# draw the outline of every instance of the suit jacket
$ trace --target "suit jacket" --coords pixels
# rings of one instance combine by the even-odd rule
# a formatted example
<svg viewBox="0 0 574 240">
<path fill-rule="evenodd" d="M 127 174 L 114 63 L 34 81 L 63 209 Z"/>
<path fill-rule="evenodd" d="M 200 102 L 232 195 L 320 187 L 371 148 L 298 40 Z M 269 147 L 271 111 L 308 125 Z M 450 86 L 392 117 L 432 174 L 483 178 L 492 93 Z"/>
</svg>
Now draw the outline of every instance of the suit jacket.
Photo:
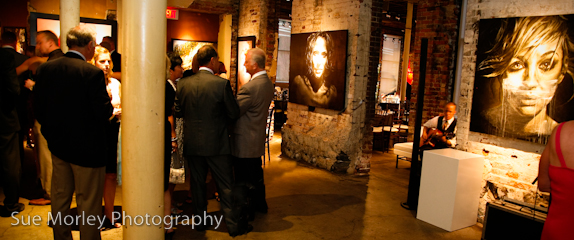
<svg viewBox="0 0 574 240">
<path fill-rule="evenodd" d="M 60 48 L 59 48 L 55 50 L 54 49 L 51 53 L 50 51 L 47 61 L 49 61 L 57 59 L 64 56 L 64 54 Z"/>
<path fill-rule="evenodd" d="M 18 101 L 17 111 L 18 111 L 21 128 L 26 128 L 28 122 L 27 107 L 28 99 L 30 94 L 30 90 L 24 86 L 25 82 L 29 77 L 29 71 L 26 71 L 18 75 L 18 80 L 20 89 L 20 93 Z M 11 48 L 2 48 L 7 52 L 13 55 L 15 60 L 15 66 L 17 67 L 26 61 L 29 57 L 25 55 L 18 53 L 15 49 Z"/>
<path fill-rule="evenodd" d="M 0 133 L 12 133 L 20 130 L 20 126 L 16 109 L 20 89 L 17 76 L 14 56 L 7 51 L 3 50 L 0 50 Z"/>
<path fill-rule="evenodd" d="M 106 145 L 106 132 L 113 109 L 106 88 L 104 73 L 98 68 L 86 62 L 77 53 L 69 52 L 62 57 L 42 64 L 37 70 L 36 84 L 34 90 L 35 97 L 34 106 L 35 114 L 38 121 L 42 126 L 41 130 L 48 143 L 51 153 L 64 161 L 85 167 L 105 167 Z"/>
<path fill-rule="evenodd" d="M 214 75 L 208 71 L 204 70 L 200 70 L 197 74 L 181 79 L 177 86 L 175 105 L 175 113 L 176 117 L 183 117 L 185 122 L 184 129 L 184 154 L 187 156 L 213 156 L 231 154 L 229 134 L 227 126 L 230 122 L 238 117 L 239 113 L 239 108 L 232 91 L 229 81 L 220 77 Z"/>
<path fill-rule="evenodd" d="M 111 54 L 111 56 L 110 56 L 113 63 L 113 67 L 112 71 L 115 72 L 121 72 L 121 54 L 114 50 Z"/>
<path fill-rule="evenodd" d="M 237 101 L 240 108 L 240 116 L 235 125 L 232 136 L 233 148 L 233 156 L 241 158 L 254 158 L 262 156 L 265 151 L 266 127 L 269 107 L 274 95 L 274 87 L 267 74 L 258 76 L 242 86 L 237 95 Z"/>
<path fill-rule="evenodd" d="M 23 63 L 29 58 L 28 56 L 18 53 L 15 49 L 6 47 L 8 48 L 3 48 L 5 51 L 13 55 L 14 56 L 15 64 L 16 67 L 20 66 Z M 24 87 L 24 83 L 27 78 L 28 80 L 28 76 L 27 71 L 18 76 L 18 79 L 22 87 L 23 85 Z"/>
</svg>

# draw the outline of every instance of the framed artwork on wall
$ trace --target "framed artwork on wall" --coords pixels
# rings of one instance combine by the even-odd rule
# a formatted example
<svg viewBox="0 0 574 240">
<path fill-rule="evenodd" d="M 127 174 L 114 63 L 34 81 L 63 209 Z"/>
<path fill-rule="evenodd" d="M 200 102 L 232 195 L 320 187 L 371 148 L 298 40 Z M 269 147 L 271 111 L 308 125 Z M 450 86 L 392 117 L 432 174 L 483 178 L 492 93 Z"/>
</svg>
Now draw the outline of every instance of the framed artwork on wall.
<svg viewBox="0 0 574 240">
<path fill-rule="evenodd" d="M 561 122 L 574 120 L 573 80 L 574 70 L 574 15 L 561 15 L 495 19 L 480 19 L 472 109 L 470 127 L 471 131 L 504 137 L 529 141 L 542 144 L 546 144 L 553 129 Z"/>
<path fill-rule="evenodd" d="M 42 13 L 30 12 L 29 20 L 30 30 L 30 44 L 35 46 L 36 42 L 36 35 L 38 31 L 49 30 L 53 32 L 57 36 L 61 39 L 60 32 L 60 28 L 59 15 L 47 14 Z M 87 18 L 80 18 L 80 24 L 87 26 L 96 32 L 96 43 L 99 44 L 105 36 L 111 36 L 112 38 L 117 40 L 117 22 L 112 20 L 107 20 Z"/>
<path fill-rule="evenodd" d="M 237 77 L 236 92 L 246 83 L 249 81 L 251 77 L 249 73 L 247 73 L 244 64 L 247 51 L 252 48 L 255 48 L 256 44 L 256 36 L 248 36 L 246 37 L 238 37 L 238 54 Z"/>
<path fill-rule="evenodd" d="M 27 41 L 27 35 L 26 28 L 20 27 L 3 27 L 2 29 L 2 33 L 7 32 L 13 32 L 16 36 L 17 42 L 16 51 L 24 55 L 24 51 L 28 44 Z"/>
<path fill-rule="evenodd" d="M 192 68 L 192 62 L 193 58 L 197 52 L 200 48 L 206 45 L 210 45 L 217 49 L 216 43 L 210 42 L 195 41 L 189 40 L 176 39 L 172 39 L 173 52 L 177 54 L 183 59 L 182 66 L 183 70 L 188 70 Z"/>
<path fill-rule="evenodd" d="M 289 102 L 315 107 L 337 110 L 342 110 L 345 108 L 346 76 L 346 62 L 348 30 L 340 30 L 338 31 L 333 31 L 293 34 L 291 36 L 290 68 L 289 79 Z"/>
</svg>

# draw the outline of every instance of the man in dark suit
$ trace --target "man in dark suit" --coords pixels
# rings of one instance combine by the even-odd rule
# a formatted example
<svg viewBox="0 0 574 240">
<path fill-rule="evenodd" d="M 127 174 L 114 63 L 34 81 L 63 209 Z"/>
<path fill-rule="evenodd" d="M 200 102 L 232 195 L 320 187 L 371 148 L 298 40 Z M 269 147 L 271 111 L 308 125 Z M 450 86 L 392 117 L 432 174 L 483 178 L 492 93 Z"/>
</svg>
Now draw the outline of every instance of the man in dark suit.
<svg viewBox="0 0 574 240">
<path fill-rule="evenodd" d="M 46 192 L 43 198 L 31 200 L 30 204 L 37 205 L 42 205 L 49 204 L 51 199 L 52 165 L 52 156 L 47 144 L 47 142 L 41 130 L 41 125 L 37 119 L 34 123 L 33 130 L 35 142 L 35 146 L 37 157 L 40 167 L 40 178 L 42 185 Z M 52 32 L 47 30 L 37 32 L 36 43 L 36 48 L 41 56 L 47 56 L 49 62 L 64 56 L 64 54 L 60 49 L 58 37 Z M 26 80 L 26 84 L 32 88 L 35 86 L 35 81 L 31 80 Z M 36 97 L 33 95 L 33 101 L 37 101 Z"/>
<path fill-rule="evenodd" d="M 37 32 L 36 43 L 36 47 L 39 53 L 43 56 L 49 56 L 48 61 L 56 59 L 65 55 L 60 49 L 58 37 L 52 32 L 47 30 Z"/>
<path fill-rule="evenodd" d="M 21 170 L 20 155 L 18 148 L 18 135 L 17 133 L 20 129 L 16 107 L 20 90 L 16 73 L 14 56 L 4 50 L 0 50 L 0 175 L 5 197 L 4 204 L 0 209 L 0 216 L 4 217 L 8 217 L 15 213 L 24 210 L 24 205 L 19 202 L 20 172 Z"/>
<path fill-rule="evenodd" d="M 251 80 L 242 86 L 237 95 L 237 99 L 240 110 L 240 116 L 235 125 L 232 137 L 235 174 L 237 187 L 238 204 L 242 207 L 240 222 L 248 219 L 253 220 L 255 210 L 266 213 L 268 208 L 265 198 L 265 188 L 261 157 L 265 152 L 266 129 L 269 107 L 274 95 L 274 87 L 265 70 L 265 52 L 259 48 L 249 49 L 246 55 L 245 66 L 246 70 L 251 76 Z"/>
<path fill-rule="evenodd" d="M 215 49 L 211 46 L 203 46 L 197 53 L 200 68 L 198 73 L 192 76 L 181 79 L 178 84 L 175 105 L 176 117 L 183 117 L 185 123 L 184 136 L 184 156 L 189 160 L 194 213 L 203 217 L 207 209 L 205 176 L 209 167 L 215 179 L 221 199 L 221 207 L 229 233 L 232 237 L 243 234 L 251 230 L 238 227 L 236 220 L 235 213 L 232 207 L 234 203 L 231 194 L 231 189 L 234 183 L 233 178 L 232 162 L 229 156 L 231 152 L 229 135 L 227 127 L 230 122 L 238 117 L 239 109 L 231 88 L 229 81 L 214 75 L 214 71 L 218 69 L 219 58 Z M 202 222 L 196 229 L 203 231 L 209 223 Z"/>
<path fill-rule="evenodd" d="M 20 94 L 18 100 L 17 107 L 18 117 L 20 125 L 19 138 L 19 143 L 23 142 L 27 134 L 30 127 L 28 123 L 28 115 L 26 110 L 27 106 L 27 102 L 30 90 L 24 87 L 25 80 L 28 79 L 28 70 L 18 75 L 18 80 L 20 88 Z M 22 54 L 16 51 L 15 49 L 17 45 L 17 39 L 15 33 L 6 31 L 1 35 L 2 41 L 2 48 L 14 56 L 16 68 L 26 61 L 29 57 Z M 23 144 L 19 144 L 20 158 L 21 162 L 25 161 L 24 160 L 24 151 Z"/>
<path fill-rule="evenodd" d="M 52 179 L 52 214 L 65 216 L 69 214 L 72 197 L 75 190 L 78 214 L 87 217 L 97 217 L 101 214 L 102 198 L 105 174 L 106 138 L 106 131 L 113 109 L 106 88 L 104 73 L 98 68 L 86 62 L 93 57 L 95 49 L 95 33 L 88 28 L 80 26 L 70 30 L 67 35 L 67 44 L 70 50 L 63 57 L 40 65 L 37 71 L 36 85 L 34 89 L 35 99 L 35 113 L 38 121 L 42 126 L 41 130 L 47 141 L 52 155 L 53 172 Z M 80 221 L 80 233 L 83 239 L 101 239 L 98 225 Z M 70 228 L 62 222 L 55 221 L 53 225 L 54 239 L 72 239 Z"/>
</svg>

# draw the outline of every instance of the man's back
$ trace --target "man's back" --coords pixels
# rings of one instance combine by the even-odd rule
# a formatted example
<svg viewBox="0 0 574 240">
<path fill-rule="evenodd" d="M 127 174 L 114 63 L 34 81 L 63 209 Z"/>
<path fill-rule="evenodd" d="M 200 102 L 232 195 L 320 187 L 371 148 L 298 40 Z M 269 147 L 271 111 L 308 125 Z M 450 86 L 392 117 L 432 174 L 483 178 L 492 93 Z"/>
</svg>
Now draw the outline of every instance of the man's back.
<svg viewBox="0 0 574 240">
<path fill-rule="evenodd" d="M 16 113 L 16 105 L 17 99 L 20 93 L 20 89 L 18 86 L 17 82 L 14 57 L 8 52 L 0 49 L 0 120 L 0 133 L 4 133 L 15 132 L 19 130 L 20 126 L 18 121 L 18 117 Z"/>
<path fill-rule="evenodd" d="M 20 92 L 17 109 L 18 111 L 18 115 L 21 127 L 26 129 L 22 129 L 23 131 L 27 131 L 28 114 L 26 114 L 27 102 L 29 97 L 30 91 L 28 88 L 24 87 L 25 82 L 30 76 L 28 70 L 18 75 L 18 80 L 20 88 Z M 14 56 L 15 63 L 15 67 L 19 66 L 26 61 L 29 57 L 25 55 L 18 53 L 15 49 L 7 47 L 2 49 Z"/>
<path fill-rule="evenodd" d="M 264 154 L 265 148 L 266 129 L 269 107 L 274 95 L 274 89 L 273 84 L 269 79 L 267 73 L 253 79 L 244 85 L 239 91 L 237 100 L 240 105 L 240 116 L 235 125 L 233 136 L 234 143 L 233 156 L 243 158 L 254 158 L 259 157 Z"/>
<path fill-rule="evenodd" d="M 65 161 L 76 160 L 75 164 L 87 167 L 104 167 L 105 141 L 104 125 L 109 124 L 107 120 L 112 114 L 112 107 L 106 90 L 104 74 L 100 69 L 84 61 L 76 53 L 67 53 L 64 57 L 42 64 L 38 69 L 35 88 L 35 113 L 38 120 L 42 125 L 42 132 L 48 142 L 49 147 L 53 154 Z M 80 141 L 74 139 L 82 139 Z"/>
<path fill-rule="evenodd" d="M 195 75 L 179 80 L 176 96 L 176 115 L 185 119 L 184 137 L 184 154 L 195 156 L 212 156 L 230 154 L 229 134 L 227 128 L 230 121 L 237 118 L 239 113 L 239 109 L 232 92 L 229 81 L 214 75 L 207 71 L 201 70 Z"/>
<path fill-rule="evenodd" d="M 29 58 L 28 56 L 18 53 L 17 51 L 12 48 L 4 48 L 5 50 L 6 51 L 13 55 L 15 59 L 15 64 L 17 68 L 20 65 Z"/>
</svg>

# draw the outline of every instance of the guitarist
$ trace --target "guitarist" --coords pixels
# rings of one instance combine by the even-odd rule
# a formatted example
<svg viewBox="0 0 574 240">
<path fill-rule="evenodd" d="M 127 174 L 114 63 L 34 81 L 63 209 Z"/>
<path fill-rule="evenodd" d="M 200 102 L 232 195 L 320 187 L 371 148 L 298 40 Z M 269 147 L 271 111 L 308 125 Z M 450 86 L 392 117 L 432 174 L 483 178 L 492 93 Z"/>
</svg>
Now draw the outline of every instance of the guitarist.
<svg viewBox="0 0 574 240">
<path fill-rule="evenodd" d="M 456 125 L 457 121 L 455 117 L 456 111 L 456 104 L 452 102 L 448 102 L 445 107 L 443 116 L 437 116 L 429 120 L 423 125 L 424 127 L 420 143 L 420 151 L 422 156 L 422 151 L 433 149 L 439 149 L 448 147 L 453 148 L 456 146 Z"/>
</svg>

